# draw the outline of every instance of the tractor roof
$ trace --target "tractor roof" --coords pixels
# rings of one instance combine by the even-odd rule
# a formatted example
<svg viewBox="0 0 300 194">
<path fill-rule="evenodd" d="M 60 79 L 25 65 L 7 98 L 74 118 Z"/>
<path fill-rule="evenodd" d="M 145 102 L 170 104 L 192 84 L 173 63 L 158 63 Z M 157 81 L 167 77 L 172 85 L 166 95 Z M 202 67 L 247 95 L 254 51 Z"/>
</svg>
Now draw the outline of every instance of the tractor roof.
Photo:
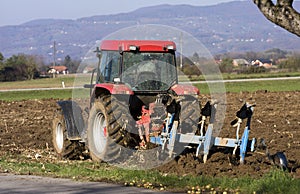
<svg viewBox="0 0 300 194">
<path fill-rule="evenodd" d="M 174 42 L 172 41 L 152 40 L 102 40 L 100 49 L 102 50 L 121 51 L 132 51 L 136 49 L 142 52 L 148 51 L 153 52 L 167 52 L 171 50 L 176 50 L 176 46 Z"/>
</svg>

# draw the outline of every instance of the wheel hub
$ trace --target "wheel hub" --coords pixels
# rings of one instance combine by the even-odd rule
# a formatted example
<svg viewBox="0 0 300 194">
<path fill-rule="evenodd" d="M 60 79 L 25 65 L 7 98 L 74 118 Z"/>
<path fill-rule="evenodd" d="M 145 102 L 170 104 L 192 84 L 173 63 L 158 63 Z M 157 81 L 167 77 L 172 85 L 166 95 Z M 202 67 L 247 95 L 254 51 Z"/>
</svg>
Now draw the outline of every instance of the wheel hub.
<svg viewBox="0 0 300 194">
<path fill-rule="evenodd" d="M 58 123 L 56 127 L 56 141 L 57 147 L 61 152 L 63 149 L 63 143 L 64 139 L 63 135 L 64 136 L 63 132 L 63 128 L 61 123 Z"/>
<path fill-rule="evenodd" d="M 102 113 L 97 113 L 99 114 L 96 114 L 93 125 L 93 132 L 94 144 L 96 151 L 100 154 L 104 152 L 107 140 L 107 128 L 106 124 L 105 117 Z"/>
</svg>

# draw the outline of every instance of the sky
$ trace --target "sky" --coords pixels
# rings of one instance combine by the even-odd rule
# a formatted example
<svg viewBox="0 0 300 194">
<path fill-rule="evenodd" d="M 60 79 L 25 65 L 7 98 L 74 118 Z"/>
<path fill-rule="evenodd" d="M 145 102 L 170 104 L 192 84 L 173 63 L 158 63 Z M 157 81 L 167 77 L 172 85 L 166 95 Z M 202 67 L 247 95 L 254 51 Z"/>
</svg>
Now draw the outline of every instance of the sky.
<svg viewBox="0 0 300 194">
<path fill-rule="evenodd" d="M 11 25 L 18 25 L 32 20 L 39 19 L 51 18 L 58 19 L 77 19 L 83 17 L 87 17 L 97 15 L 103 15 L 130 12 L 142 7 L 144 7 L 162 4 L 186 4 L 198 6 L 219 4 L 218 3 L 233 1 L 231 0 L 1 0 L 0 15 L 0 26 Z"/>
</svg>

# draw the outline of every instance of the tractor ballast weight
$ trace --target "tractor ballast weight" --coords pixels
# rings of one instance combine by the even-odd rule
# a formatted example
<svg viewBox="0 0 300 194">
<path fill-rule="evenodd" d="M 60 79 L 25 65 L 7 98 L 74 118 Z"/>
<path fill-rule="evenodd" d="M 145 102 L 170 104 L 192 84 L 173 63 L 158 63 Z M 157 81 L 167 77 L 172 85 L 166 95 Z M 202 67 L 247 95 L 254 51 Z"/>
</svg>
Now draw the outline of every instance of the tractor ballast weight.
<svg viewBox="0 0 300 194">
<path fill-rule="evenodd" d="M 212 146 L 222 146 L 234 148 L 234 152 L 240 147 L 240 160 L 243 164 L 249 141 L 250 121 L 252 114 L 248 117 L 248 122 L 241 140 L 238 136 L 234 139 L 213 137 L 213 127 L 215 110 L 213 105 L 208 104 L 201 110 L 199 99 L 199 91 L 195 86 L 179 84 L 175 56 L 176 46 L 174 42 L 170 41 L 136 40 L 104 40 L 96 51 L 99 62 L 96 72 L 96 83 L 92 82 L 94 75 L 92 76 L 91 83 L 84 86 L 91 89 L 90 96 L 89 115 L 86 121 L 82 115 L 82 110 L 76 102 L 70 101 L 60 101 L 61 113 L 53 124 L 53 141 L 56 151 L 63 156 L 69 156 L 64 152 L 66 144 L 70 143 L 75 144 L 74 149 L 80 148 L 82 142 L 88 148 L 91 158 L 96 161 L 103 160 L 107 161 L 118 160 L 124 147 L 144 149 L 150 144 L 161 146 L 161 152 L 166 153 L 171 157 L 179 153 L 192 144 L 196 149 L 196 155 L 202 155 L 205 163 Z M 204 122 L 210 116 L 210 120 L 206 132 L 204 132 Z"/>
</svg>

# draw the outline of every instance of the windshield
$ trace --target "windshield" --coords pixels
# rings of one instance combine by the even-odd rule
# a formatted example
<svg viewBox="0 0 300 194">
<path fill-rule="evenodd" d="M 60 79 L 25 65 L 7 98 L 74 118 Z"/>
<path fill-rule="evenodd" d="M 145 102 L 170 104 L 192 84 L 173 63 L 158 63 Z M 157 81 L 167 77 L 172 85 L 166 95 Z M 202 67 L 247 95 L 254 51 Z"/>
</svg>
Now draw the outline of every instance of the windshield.
<svg viewBox="0 0 300 194">
<path fill-rule="evenodd" d="M 164 91 L 169 89 L 177 80 L 176 68 L 175 61 L 175 55 L 171 53 L 149 53 L 144 52 L 140 53 L 128 52 L 123 52 L 123 63 L 122 78 L 122 82 L 130 86 L 133 91 Z"/>
</svg>

